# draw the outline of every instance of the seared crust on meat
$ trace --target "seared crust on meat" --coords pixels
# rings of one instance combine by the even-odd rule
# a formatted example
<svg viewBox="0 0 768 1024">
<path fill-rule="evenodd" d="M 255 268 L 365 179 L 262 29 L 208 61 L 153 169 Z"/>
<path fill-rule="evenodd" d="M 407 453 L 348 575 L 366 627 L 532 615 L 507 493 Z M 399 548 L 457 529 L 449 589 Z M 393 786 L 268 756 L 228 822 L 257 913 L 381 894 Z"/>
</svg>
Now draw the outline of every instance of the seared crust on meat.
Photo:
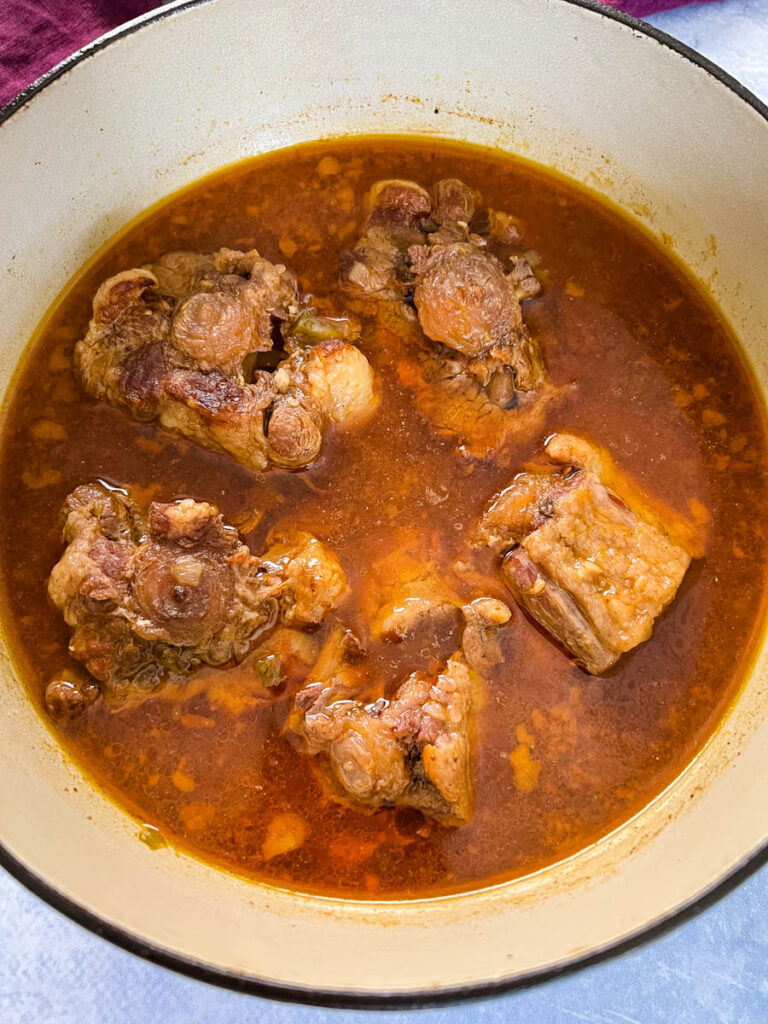
<svg viewBox="0 0 768 1024">
<path fill-rule="evenodd" d="M 402 300 L 409 291 L 413 278 L 408 259 L 408 251 L 411 246 L 423 242 L 425 235 L 421 224 L 431 214 L 432 204 L 429 194 L 423 187 L 414 182 L 393 179 L 376 182 L 370 190 L 366 200 L 368 214 L 361 236 L 352 250 L 342 255 L 342 277 L 352 292 L 379 299 Z"/>
<path fill-rule="evenodd" d="M 476 702 L 477 679 L 460 654 L 452 656 L 435 676 L 415 673 L 402 683 L 392 700 L 380 699 L 369 704 L 353 698 L 356 679 L 354 645 L 351 651 L 348 636 L 340 627 L 331 636 L 311 678 L 296 696 L 291 722 L 309 755 L 325 755 L 333 796 L 370 809 L 388 806 L 415 807 L 446 825 L 459 825 L 471 819 L 474 801 L 472 762 L 473 713 Z"/>
<path fill-rule="evenodd" d="M 146 511 L 138 508 L 127 495 L 95 483 L 78 487 L 67 499 L 64 510 L 64 539 L 68 545 L 49 577 L 48 593 L 73 631 L 69 652 L 101 683 L 103 693 L 114 705 L 143 699 L 164 681 L 174 681 L 204 663 L 214 665 L 244 658 L 259 638 L 281 620 L 296 625 L 317 624 L 338 603 L 346 588 L 346 578 L 333 553 L 310 533 L 293 534 L 277 549 L 274 545 L 264 558 L 254 557 L 211 504 L 186 499 L 167 503 L 153 502 Z M 57 684 L 50 692 L 49 707 L 61 708 L 68 714 L 87 705 L 70 688 Z"/>
<path fill-rule="evenodd" d="M 286 588 L 281 596 L 282 618 L 288 625 L 301 626 L 319 625 L 330 611 L 337 607 L 347 589 L 346 577 L 341 566 L 330 548 L 309 532 L 290 527 L 272 531 L 268 540 L 269 545 L 261 559 L 262 564 L 269 572 L 281 576 L 286 582 Z"/>
<path fill-rule="evenodd" d="M 510 486 L 493 500 L 476 529 L 475 544 L 506 552 L 501 565 L 507 584 L 519 603 L 574 655 L 579 664 L 595 675 L 609 670 L 622 655 L 650 637 L 655 620 L 674 597 L 690 564 L 691 555 L 673 539 L 671 525 L 646 517 L 635 485 L 632 509 L 594 473 L 573 465 L 519 474 Z M 600 464 L 599 449 L 585 440 L 555 435 L 546 445 L 551 458 L 575 452 L 595 466 Z"/>
<path fill-rule="evenodd" d="M 290 356 L 276 370 L 273 380 L 277 392 L 267 427 L 267 452 L 271 463 L 288 468 L 298 468 L 309 463 L 320 450 L 324 428 L 331 423 L 355 423 L 370 414 L 376 402 L 373 374 L 367 359 L 353 344 L 334 337 L 309 347 L 295 347 Z"/>
<path fill-rule="evenodd" d="M 459 179 L 441 179 L 428 191 L 414 182 L 395 180 L 376 182 L 367 198 L 368 215 L 357 245 L 342 257 L 342 275 L 352 291 L 372 299 L 414 303 L 422 332 L 431 342 L 423 353 L 417 343 L 413 365 L 399 365 L 401 380 L 416 391 L 418 407 L 438 429 L 460 437 L 462 450 L 481 458 L 497 450 L 509 433 L 528 434 L 543 418 L 531 409 L 550 391 L 543 352 L 524 322 L 520 301 L 537 295 L 541 287 L 523 251 L 520 233 L 508 215 L 492 210 L 478 211 L 479 196 Z M 400 308 L 413 315 L 407 304 Z"/>
<path fill-rule="evenodd" d="M 381 607 L 372 627 L 374 637 L 397 641 L 459 607 L 465 621 L 459 650 L 436 672 L 415 672 L 402 682 L 392 697 L 360 698 L 361 689 L 371 693 L 370 680 L 365 679 L 359 664 L 361 647 L 353 633 L 338 626 L 332 632 L 307 682 L 295 697 L 290 723 L 308 755 L 324 755 L 325 777 L 334 798 L 371 809 L 388 806 L 414 807 L 448 825 L 459 825 L 471 819 L 474 800 L 472 758 L 474 718 L 482 675 L 502 659 L 496 631 L 510 620 L 511 610 L 500 600 L 483 595 L 462 607 L 445 582 L 427 568 L 421 578 L 404 578 L 392 586 L 389 602 Z"/>
<path fill-rule="evenodd" d="M 279 374 L 245 367 L 250 356 L 273 350 L 275 325 L 296 320 L 296 282 L 284 266 L 272 264 L 255 250 L 247 253 L 224 249 L 214 254 L 168 253 L 146 268 L 125 271 L 104 282 L 95 295 L 89 332 L 75 347 L 75 367 L 88 394 L 126 409 L 138 420 L 158 419 L 164 428 L 233 458 L 254 471 L 262 471 L 272 463 L 288 468 L 301 468 L 317 457 L 325 431 L 331 423 L 354 420 L 374 407 L 373 377 L 366 359 L 346 338 L 357 337 L 360 328 L 348 318 L 323 318 L 324 341 L 296 332 L 286 338 L 286 351 L 279 364 L 281 388 L 274 383 Z M 332 352 L 336 373 L 327 373 L 320 389 L 306 368 L 328 361 Z M 270 429 L 270 417 L 287 393 L 298 412 L 276 416 Z M 311 320 L 312 310 L 306 310 L 297 319 Z"/>
</svg>

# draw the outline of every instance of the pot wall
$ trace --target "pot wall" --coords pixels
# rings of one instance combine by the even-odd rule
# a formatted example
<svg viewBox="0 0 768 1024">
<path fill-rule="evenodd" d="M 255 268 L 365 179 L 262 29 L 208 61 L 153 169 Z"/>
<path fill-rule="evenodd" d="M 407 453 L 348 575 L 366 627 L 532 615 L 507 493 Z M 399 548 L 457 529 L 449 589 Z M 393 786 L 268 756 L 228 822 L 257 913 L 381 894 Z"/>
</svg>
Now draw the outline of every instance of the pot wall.
<svg viewBox="0 0 768 1024">
<path fill-rule="evenodd" d="M 763 389 L 768 385 L 768 278 L 766 274 L 768 127 L 763 115 L 703 69 L 663 44 L 604 14 L 564 0 L 486 0 L 471 6 L 439 0 L 427 4 L 284 0 L 215 0 L 179 9 L 95 51 L 61 75 L 0 127 L 0 254 L 7 272 L 0 280 L 0 389 L 7 389 L 20 354 L 41 315 L 82 262 L 130 219 L 165 195 L 227 162 L 308 139 L 359 132 L 417 132 L 499 146 L 572 176 L 613 200 L 659 235 L 706 283 L 740 337 Z M 152 852 L 136 839 L 137 825 L 97 792 L 64 755 L 25 697 L 5 653 L 0 652 L 4 742 L 0 747 L 0 839 L 11 857 L 65 898 L 156 952 L 233 976 L 314 993 L 430 993 L 514 979 L 571 961 L 635 933 L 703 892 L 765 842 L 768 759 L 766 656 L 762 653 L 736 708 L 691 768 L 645 812 L 596 846 L 538 875 L 478 894 L 407 904 L 363 904 L 295 895 L 235 878 L 169 849 Z"/>
</svg>

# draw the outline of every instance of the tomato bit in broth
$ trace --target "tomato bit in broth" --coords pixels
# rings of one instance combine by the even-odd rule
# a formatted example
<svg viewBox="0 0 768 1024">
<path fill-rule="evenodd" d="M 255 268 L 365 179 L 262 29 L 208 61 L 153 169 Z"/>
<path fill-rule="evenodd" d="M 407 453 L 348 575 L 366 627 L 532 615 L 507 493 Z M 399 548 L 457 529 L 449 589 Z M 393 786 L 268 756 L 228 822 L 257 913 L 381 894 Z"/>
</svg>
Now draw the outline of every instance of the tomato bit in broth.
<svg viewBox="0 0 768 1024">
<path fill-rule="evenodd" d="M 548 174 L 502 154 L 429 140 L 389 138 L 313 144 L 248 161 L 206 179 L 146 214 L 88 267 L 57 306 L 27 354 L 5 413 L 0 540 L 4 632 L 33 700 L 58 712 L 57 735 L 100 784 L 143 823 L 142 836 L 155 849 L 172 840 L 211 862 L 288 887 L 358 896 L 414 896 L 463 890 L 536 870 L 593 842 L 643 807 L 682 770 L 715 727 L 745 674 L 761 625 L 765 570 L 766 447 L 762 408 L 736 348 L 712 305 L 657 247 L 612 209 Z M 118 684 L 129 670 L 102 641 L 115 624 L 102 603 L 94 626 L 92 574 L 77 575 L 75 520 L 68 520 L 68 574 L 52 594 L 82 642 L 69 654 L 72 632 L 47 596 L 47 579 L 63 555 L 60 510 L 70 494 L 81 528 L 110 544 L 130 584 L 131 615 L 121 620 L 142 668 L 142 699 L 127 699 Z M 222 297 L 236 305 L 238 347 L 225 359 L 204 328 L 219 317 Z M 196 622 L 194 634 L 152 633 L 162 615 L 181 605 Z M 240 610 L 213 615 L 213 596 L 236 585 Z M 102 283 L 128 271 L 95 311 L 91 301 Z M 589 577 L 599 571 L 623 604 L 609 603 Z M 114 337 L 134 355 L 129 367 L 114 358 Z"/>
</svg>

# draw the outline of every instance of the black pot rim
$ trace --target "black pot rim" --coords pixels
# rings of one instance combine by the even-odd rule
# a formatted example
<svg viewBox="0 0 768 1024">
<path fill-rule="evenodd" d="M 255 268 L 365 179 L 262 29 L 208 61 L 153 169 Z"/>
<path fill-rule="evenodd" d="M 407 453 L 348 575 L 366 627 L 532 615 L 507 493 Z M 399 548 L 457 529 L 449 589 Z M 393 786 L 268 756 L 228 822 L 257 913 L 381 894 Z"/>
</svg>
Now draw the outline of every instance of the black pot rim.
<svg viewBox="0 0 768 1024">
<path fill-rule="evenodd" d="M 134 955 L 197 980 L 242 993 L 253 994 L 267 999 L 339 1009 L 388 1009 L 419 1008 L 476 1000 L 534 986 L 627 952 L 662 935 L 710 908 L 768 862 L 768 844 L 758 849 L 707 890 L 629 938 L 611 944 L 596 953 L 580 956 L 553 968 L 535 971 L 509 981 L 477 983 L 444 990 L 402 993 L 362 993 L 314 990 L 269 982 L 217 968 L 159 947 L 108 921 L 66 897 L 19 860 L 0 841 L 0 866 L 30 891 L 76 923 Z M 560 0 L 623 25 L 679 54 L 733 92 L 767 122 L 768 106 L 731 75 L 692 48 L 651 25 L 595 0 Z M 212 0 L 188 0 L 175 6 L 160 8 L 91 42 L 45 73 L 0 109 L 0 125 L 29 104 L 44 89 L 79 64 L 119 40 L 185 10 L 204 5 Z"/>
</svg>

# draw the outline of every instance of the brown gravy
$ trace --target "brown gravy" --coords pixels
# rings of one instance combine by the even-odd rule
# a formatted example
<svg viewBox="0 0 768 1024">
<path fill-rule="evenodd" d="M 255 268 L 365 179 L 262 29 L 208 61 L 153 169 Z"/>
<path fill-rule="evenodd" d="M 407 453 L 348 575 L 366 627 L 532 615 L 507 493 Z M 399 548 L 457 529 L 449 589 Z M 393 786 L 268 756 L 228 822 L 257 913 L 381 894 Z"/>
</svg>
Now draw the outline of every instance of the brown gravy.
<svg viewBox="0 0 768 1024">
<path fill-rule="evenodd" d="M 709 515 L 707 556 L 693 564 L 673 605 L 657 623 L 651 640 L 628 655 L 603 679 L 581 672 L 518 608 L 501 635 L 506 662 L 487 681 L 478 727 L 475 816 L 461 829 L 442 828 L 413 811 L 360 812 L 328 801 L 314 769 L 283 735 L 291 695 L 301 680 L 290 679 L 272 700 L 254 697 L 247 664 L 231 670 L 205 670 L 180 699 L 152 699 L 137 709 L 111 714 L 98 704 L 59 733 L 67 749 L 130 813 L 203 858 L 290 888 L 367 897 L 418 896 L 472 888 L 536 870 L 592 843 L 645 806 L 685 767 L 715 727 L 740 683 L 761 626 L 766 564 L 766 439 L 762 410 L 754 386 L 718 313 L 659 248 L 613 210 L 565 182 L 503 154 L 448 143 L 395 137 L 314 143 L 243 162 L 176 195 L 132 226 L 68 289 L 26 356 L 6 408 L 3 428 L 0 527 L 3 626 L 20 673 L 36 703 L 53 673 L 68 665 L 68 630 L 46 596 L 46 578 L 62 550 L 58 512 L 67 493 L 82 483 L 101 478 L 148 500 L 188 496 L 213 501 L 258 552 L 269 529 L 282 520 L 306 528 L 332 544 L 348 574 L 352 593 L 332 620 L 361 623 L 366 580 L 373 564 L 395 549 L 445 565 L 462 553 L 501 595 L 505 594 L 492 558 L 465 550 L 468 535 L 484 504 L 559 429 L 579 430 L 604 445 L 644 488 L 686 516 L 703 508 Z M 468 459 L 426 425 L 396 375 L 399 340 L 370 307 L 360 344 L 379 376 L 383 398 L 375 418 L 358 429 L 330 432 L 320 458 L 306 472 L 257 474 L 84 396 L 72 373 L 72 347 L 87 328 L 93 291 L 107 276 L 173 249 L 256 248 L 297 271 L 302 288 L 349 308 L 338 282 L 338 255 L 360 228 L 364 192 L 379 177 L 412 178 L 427 183 L 444 176 L 460 177 L 481 192 L 486 203 L 520 217 L 526 244 L 541 255 L 546 274 L 542 296 L 526 304 L 526 319 L 543 342 L 554 385 L 576 384 L 549 413 L 543 432 L 487 461 Z M 387 691 L 414 669 L 433 665 L 456 648 L 456 633 L 369 648 L 371 690 Z M 265 860 L 264 843 L 270 821 L 288 810 L 303 819 L 307 836 L 298 850 Z"/>
</svg>

